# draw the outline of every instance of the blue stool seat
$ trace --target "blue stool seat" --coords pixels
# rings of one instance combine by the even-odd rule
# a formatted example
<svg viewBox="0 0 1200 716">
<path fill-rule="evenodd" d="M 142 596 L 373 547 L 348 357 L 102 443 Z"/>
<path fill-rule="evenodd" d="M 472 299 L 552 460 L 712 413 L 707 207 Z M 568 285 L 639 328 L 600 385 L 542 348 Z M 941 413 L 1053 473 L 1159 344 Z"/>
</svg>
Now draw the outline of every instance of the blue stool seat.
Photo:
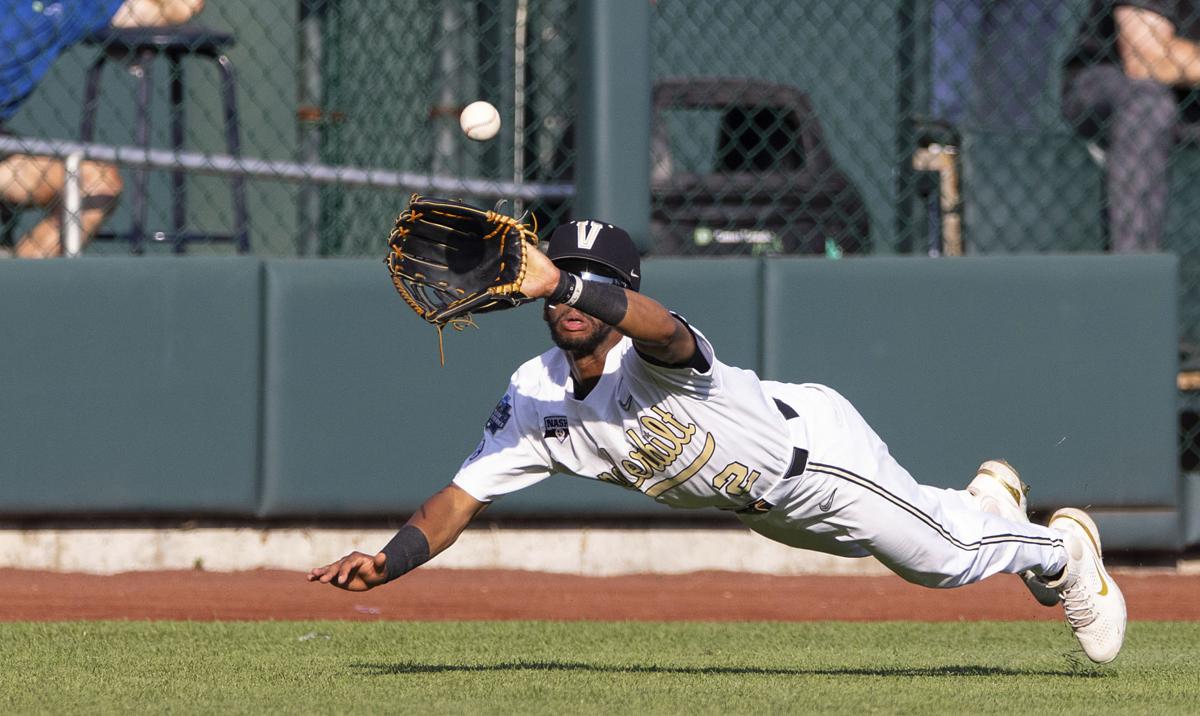
<svg viewBox="0 0 1200 716">
<path fill-rule="evenodd" d="M 103 48 L 87 73 L 80 137 L 83 142 L 93 142 L 101 74 L 109 58 L 130 62 L 138 81 L 135 133 L 135 143 L 149 150 L 152 69 L 156 59 L 164 55 L 170 70 L 171 147 L 178 152 L 184 147 L 184 79 L 182 61 L 189 56 L 213 62 L 220 76 L 227 154 L 240 157 L 240 135 L 234 70 L 224 51 L 236 43 L 233 35 L 196 25 L 174 27 L 110 29 L 90 36 L 85 43 Z M 172 243 L 176 253 L 184 253 L 190 241 L 231 242 L 240 253 L 249 253 L 248 215 L 246 205 L 244 178 L 238 174 L 229 177 L 233 208 L 233 233 L 223 234 L 186 231 L 187 200 L 184 171 L 171 171 L 172 201 L 172 231 L 147 232 L 147 170 L 138 168 L 131 195 L 132 225 L 127 232 L 101 231 L 95 238 L 123 238 L 129 240 L 133 253 L 143 253 L 146 239 Z"/>
</svg>

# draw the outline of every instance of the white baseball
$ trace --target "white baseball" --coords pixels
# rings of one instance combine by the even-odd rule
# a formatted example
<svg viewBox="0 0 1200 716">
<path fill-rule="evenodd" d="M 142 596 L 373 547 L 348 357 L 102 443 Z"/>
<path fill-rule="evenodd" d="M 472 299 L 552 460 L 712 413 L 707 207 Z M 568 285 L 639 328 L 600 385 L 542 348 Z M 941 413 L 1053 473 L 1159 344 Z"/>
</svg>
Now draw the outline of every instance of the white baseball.
<svg viewBox="0 0 1200 716">
<path fill-rule="evenodd" d="M 497 109 L 489 102 L 481 100 L 467 105 L 460 114 L 460 125 L 466 136 L 473 140 L 480 141 L 490 140 L 497 134 L 501 126 L 501 119 Z"/>
</svg>

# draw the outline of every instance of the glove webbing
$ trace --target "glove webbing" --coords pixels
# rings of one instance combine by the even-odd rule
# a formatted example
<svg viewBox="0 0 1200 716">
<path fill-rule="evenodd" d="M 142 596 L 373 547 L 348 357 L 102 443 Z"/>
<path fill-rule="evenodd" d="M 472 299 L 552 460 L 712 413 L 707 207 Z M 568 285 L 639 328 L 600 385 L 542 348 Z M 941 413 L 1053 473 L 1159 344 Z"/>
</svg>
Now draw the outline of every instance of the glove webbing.
<svg viewBox="0 0 1200 716">
<path fill-rule="evenodd" d="M 462 289 L 428 282 L 422 274 L 408 275 L 397 267 L 405 260 L 424 262 L 419 258 L 404 254 L 403 249 L 398 249 L 384 259 L 392 276 L 394 286 L 401 297 L 421 318 L 434 325 L 438 333 L 439 363 L 444 367 L 444 352 L 443 329 L 448 324 L 458 332 L 467 327 L 479 328 L 469 313 L 438 320 L 432 316 L 433 311 L 413 298 L 413 292 L 433 290 L 451 298 L 442 312 L 449 311 L 466 298 L 478 299 L 482 294 L 475 294 L 469 297 Z M 485 241 L 495 239 L 499 234 L 501 242 L 508 241 L 511 230 L 516 229 L 516 240 L 537 244 L 537 217 L 532 215 L 533 228 L 526 227 L 520 220 L 489 209 L 483 218 L 494 226 L 492 231 L 480 238 Z M 410 210 L 398 220 L 389 238 L 389 243 L 394 243 L 397 238 L 403 240 L 411 231 L 408 224 L 426 220 L 421 212 Z M 522 264 L 515 279 L 510 283 L 485 289 L 486 294 L 493 296 L 519 295 L 519 289 L 526 272 L 526 265 Z M 460 218 L 456 214 L 432 210 L 428 213 L 456 219 Z M 502 260 L 498 269 L 504 272 L 505 264 Z M 459 294 L 459 298 L 454 298 L 454 290 Z M 504 247 L 503 242 L 500 250 L 503 255 Z"/>
</svg>

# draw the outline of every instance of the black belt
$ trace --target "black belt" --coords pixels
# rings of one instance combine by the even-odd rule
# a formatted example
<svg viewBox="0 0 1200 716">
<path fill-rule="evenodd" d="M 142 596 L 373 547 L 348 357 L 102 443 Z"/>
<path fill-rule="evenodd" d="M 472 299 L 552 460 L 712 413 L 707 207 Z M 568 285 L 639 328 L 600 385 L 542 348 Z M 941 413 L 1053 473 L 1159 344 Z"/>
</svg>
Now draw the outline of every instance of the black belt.
<svg viewBox="0 0 1200 716">
<path fill-rule="evenodd" d="M 798 447 L 794 447 L 791 462 L 783 477 L 785 480 L 799 475 L 803 473 L 806 467 L 809 454 L 807 450 Z M 798 418 L 799 414 L 790 406 L 776 398 L 774 402 L 777 408 L 786 420 Z"/>
<path fill-rule="evenodd" d="M 783 477 L 785 481 L 801 474 L 805 471 L 809 454 L 805 448 L 794 447 L 791 461 L 788 468 Z M 741 508 L 734 510 L 738 514 L 758 514 L 767 512 L 775 506 L 771 503 L 761 498 Z M 776 407 L 786 420 L 798 418 L 799 414 L 790 406 L 778 399 L 774 399 Z"/>
</svg>

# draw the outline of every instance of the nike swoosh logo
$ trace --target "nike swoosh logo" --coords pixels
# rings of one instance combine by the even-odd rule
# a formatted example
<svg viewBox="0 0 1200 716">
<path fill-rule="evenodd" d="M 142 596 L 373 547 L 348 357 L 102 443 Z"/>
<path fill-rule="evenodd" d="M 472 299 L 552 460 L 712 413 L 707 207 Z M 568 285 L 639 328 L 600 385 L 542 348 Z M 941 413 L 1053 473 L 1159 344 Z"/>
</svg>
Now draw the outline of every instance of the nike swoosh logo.
<svg viewBox="0 0 1200 716">
<path fill-rule="evenodd" d="M 619 404 L 622 409 L 627 411 L 631 409 L 632 403 L 632 395 L 628 394 L 624 400 L 619 401 Z"/>
<path fill-rule="evenodd" d="M 827 498 L 818 505 L 819 509 L 824 512 L 828 512 L 831 510 L 833 501 L 837 491 L 837 488 L 834 489 Z"/>
<path fill-rule="evenodd" d="M 1106 579 L 1105 581 L 1103 569 L 1099 562 L 1094 560 L 1098 576 L 1101 582 L 1101 590 L 1098 592 L 1099 596 L 1106 596 L 1109 592 L 1109 586 Z"/>
</svg>

